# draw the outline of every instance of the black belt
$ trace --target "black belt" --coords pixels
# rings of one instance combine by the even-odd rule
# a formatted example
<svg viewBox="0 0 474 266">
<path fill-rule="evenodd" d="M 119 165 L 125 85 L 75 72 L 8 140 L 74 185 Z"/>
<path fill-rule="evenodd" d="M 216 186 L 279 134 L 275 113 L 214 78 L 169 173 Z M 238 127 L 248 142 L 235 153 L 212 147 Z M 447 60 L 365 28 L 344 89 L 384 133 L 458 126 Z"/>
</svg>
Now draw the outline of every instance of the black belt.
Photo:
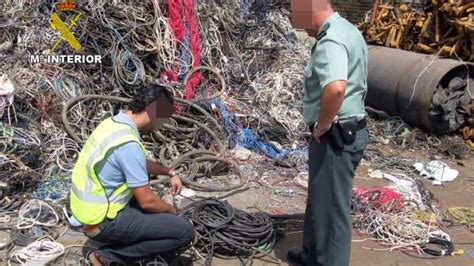
<svg viewBox="0 0 474 266">
<path fill-rule="evenodd" d="M 356 129 L 358 131 L 363 129 L 367 127 L 367 122 L 365 118 L 363 118 L 363 119 L 359 121 L 357 126 Z M 316 124 L 311 124 L 310 126 L 309 124 L 309 128 L 311 135 L 314 131 L 314 125 Z"/>
</svg>

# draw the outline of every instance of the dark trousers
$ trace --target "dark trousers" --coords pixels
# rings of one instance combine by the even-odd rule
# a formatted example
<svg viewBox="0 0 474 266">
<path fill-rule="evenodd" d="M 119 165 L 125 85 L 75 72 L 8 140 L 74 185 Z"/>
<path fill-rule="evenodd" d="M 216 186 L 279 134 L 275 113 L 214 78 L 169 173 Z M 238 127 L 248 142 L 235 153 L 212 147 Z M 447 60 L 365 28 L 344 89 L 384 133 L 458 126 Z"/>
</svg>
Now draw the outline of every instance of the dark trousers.
<svg viewBox="0 0 474 266">
<path fill-rule="evenodd" d="M 101 257 L 108 263 L 130 264 L 130 263 L 144 258 L 148 258 L 157 254 L 176 250 L 189 244 L 194 238 L 194 230 L 193 226 L 190 222 L 179 216 L 166 213 L 149 213 L 139 207 L 136 201 L 132 200 L 129 206 L 122 210 L 115 219 L 105 221 L 99 225 L 101 232 L 93 239 L 100 242 L 106 243 L 106 245 L 101 247 L 98 252 Z"/>
<path fill-rule="evenodd" d="M 353 179 L 357 167 L 368 143 L 368 132 L 365 128 L 357 132 L 356 140 L 353 144 L 345 146 L 342 151 L 334 149 L 328 142 L 327 137 L 323 137 L 321 143 L 318 143 L 312 138 L 309 150 L 309 180 L 307 204 L 305 213 L 303 247 L 303 258 L 306 265 L 344 266 L 349 265 L 351 245 L 352 228 L 350 216 Z"/>
</svg>

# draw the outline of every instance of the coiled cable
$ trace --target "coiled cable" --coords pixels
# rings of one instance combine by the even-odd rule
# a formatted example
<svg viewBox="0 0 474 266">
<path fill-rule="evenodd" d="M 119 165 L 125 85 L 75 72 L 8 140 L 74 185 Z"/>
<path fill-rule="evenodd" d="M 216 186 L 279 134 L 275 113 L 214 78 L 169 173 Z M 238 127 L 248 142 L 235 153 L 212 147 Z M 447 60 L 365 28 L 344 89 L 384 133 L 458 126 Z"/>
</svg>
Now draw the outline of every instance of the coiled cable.
<svg viewBox="0 0 474 266">
<path fill-rule="evenodd" d="M 47 226 L 55 226 L 59 224 L 60 219 L 57 213 L 52 206 L 43 201 L 36 199 L 32 199 L 24 204 L 19 211 L 19 219 L 17 223 L 17 229 L 23 229 L 30 228 L 36 225 Z"/>
<path fill-rule="evenodd" d="M 180 211 L 180 215 L 191 221 L 194 224 L 196 233 L 195 248 L 200 252 L 204 252 L 207 254 L 206 265 L 210 265 L 213 256 L 219 257 L 225 259 L 238 257 L 242 262 L 245 258 L 249 260 L 259 253 L 269 256 L 266 250 L 271 249 L 275 242 L 276 237 L 272 222 L 268 215 L 260 212 L 256 213 L 249 213 L 232 207 L 228 202 L 219 200 L 215 198 L 210 198 L 199 201 L 195 201 Z"/>
</svg>

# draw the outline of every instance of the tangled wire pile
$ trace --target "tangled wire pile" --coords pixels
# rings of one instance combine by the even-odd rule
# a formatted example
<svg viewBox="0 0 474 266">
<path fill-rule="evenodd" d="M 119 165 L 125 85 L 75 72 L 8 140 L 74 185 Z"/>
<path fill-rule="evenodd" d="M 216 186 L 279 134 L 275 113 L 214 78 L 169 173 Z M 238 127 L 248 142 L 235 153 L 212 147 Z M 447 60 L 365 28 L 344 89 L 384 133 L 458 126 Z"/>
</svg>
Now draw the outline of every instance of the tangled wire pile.
<svg viewBox="0 0 474 266">
<path fill-rule="evenodd" d="M 449 159 L 461 160 L 472 157 L 474 150 L 470 145 L 466 143 L 462 136 L 454 135 L 439 136 L 423 132 L 422 130 L 412 127 L 406 123 L 399 117 L 391 117 L 383 115 L 382 118 L 374 114 L 372 108 L 367 108 L 372 115 L 368 119 L 368 127 L 372 143 L 378 146 L 383 145 L 390 145 L 403 148 L 404 149 L 416 149 L 424 152 L 431 156 L 438 155 L 436 156 L 442 155 Z"/>
<path fill-rule="evenodd" d="M 391 250 L 399 249 L 405 252 L 414 251 L 437 257 L 449 256 L 454 250 L 454 245 L 449 235 L 441 229 L 441 218 L 435 207 L 430 205 L 432 212 L 421 211 L 417 205 L 411 204 L 410 200 L 406 200 L 403 196 L 390 188 L 380 187 L 366 189 L 362 188 L 354 189 L 352 200 L 353 226 L 389 248 L 379 250 Z M 433 245 L 439 246 L 439 249 L 433 249 Z"/>
<path fill-rule="evenodd" d="M 20 197 L 4 197 L 0 202 L 0 229 L 1 233 L 5 232 L 9 234 L 9 238 L 2 243 L 0 250 L 6 250 L 6 256 L 0 259 L 2 261 L 14 262 L 23 264 L 29 262 L 33 264 L 38 263 L 51 261 L 55 259 L 63 253 L 64 247 L 55 241 L 63 232 L 59 232 L 58 228 L 63 225 L 63 217 L 61 213 L 57 211 L 56 207 L 44 201 L 35 199 L 28 199 Z"/>
<path fill-rule="evenodd" d="M 56 242 L 50 237 L 46 237 L 42 239 L 30 244 L 23 249 L 14 251 L 12 254 L 13 259 L 23 265 L 26 264 L 45 264 L 52 261 L 64 253 L 64 247 L 61 243 Z"/>
<path fill-rule="evenodd" d="M 245 261 L 250 261 L 255 255 L 268 255 L 266 251 L 270 251 L 275 243 L 275 234 L 272 222 L 269 216 L 263 213 L 249 213 L 234 208 L 226 202 L 212 198 L 194 202 L 180 211 L 180 215 L 190 220 L 195 227 L 196 235 L 196 240 L 194 244 L 198 254 L 206 254 L 205 265 L 211 265 L 213 255 L 224 259 L 238 257 L 242 264 L 246 265 Z"/>
<path fill-rule="evenodd" d="M 474 208 L 469 208 L 451 207 L 453 208 L 448 208 L 447 212 L 447 216 L 448 220 L 453 220 L 452 224 L 458 224 L 467 226 L 470 231 L 474 231 Z"/>
<path fill-rule="evenodd" d="M 222 155 L 226 149 L 239 145 L 280 160 L 285 159 L 295 165 L 305 161 L 293 148 L 305 145 L 305 133 L 300 102 L 303 94 L 302 71 L 309 57 L 309 50 L 298 41 L 285 8 L 288 1 L 274 1 L 270 4 L 260 1 L 169 0 L 165 2 L 153 0 L 136 3 L 128 0 L 102 1 L 78 0 L 74 10 L 62 12 L 53 0 L 46 4 L 30 0 L 17 0 L 0 2 L 0 164 L 2 181 L 6 181 L 11 191 L 34 191 L 40 197 L 58 200 L 67 198 L 67 186 L 56 187 L 68 179 L 82 143 L 99 122 L 126 106 L 126 101 L 115 97 L 131 98 L 141 86 L 150 83 L 158 83 L 168 87 L 180 101 L 176 104 L 178 112 L 164 130 L 144 137 L 155 158 L 167 164 L 192 151 L 210 151 Z M 71 54 L 71 49 L 65 41 L 59 42 L 60 34 L 49 26 L 53 12 L 70 25 L 70 29 L 82 47 L 75 55 L 100 55 L 102 64 L 56 64 L 44 61 L 35 62 L 30 59 L 36 55 L 46 57 L 56 54 Z M 80 18 L 74 23 L 68 20 L 80 14 Z M 200 165 L 209 164 L 209 159 Z M 94 98 L 86 95 L 99 95 Z"/>
</svg>

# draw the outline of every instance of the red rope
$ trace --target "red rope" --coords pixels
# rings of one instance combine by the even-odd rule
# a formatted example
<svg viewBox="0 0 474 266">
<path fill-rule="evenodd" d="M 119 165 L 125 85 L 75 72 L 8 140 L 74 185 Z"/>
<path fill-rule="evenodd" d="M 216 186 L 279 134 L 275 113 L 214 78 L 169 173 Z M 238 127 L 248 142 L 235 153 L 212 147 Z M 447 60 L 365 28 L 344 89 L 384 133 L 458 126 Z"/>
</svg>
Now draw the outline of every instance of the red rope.
<svg viewBox="0 0 474 266">
<path fill-rule="evenodd" d="M 175 70 L 172 69 L 168 70 L 166 69 L 161 72 L 161 76 L 160 76 L 162 80 L 168 81 L 172 81 L 174 82 L 178 80 L 178 76 Z"/>
<path fill-rule="evenodd" d="M 185 30 L 184 25 L 182 19 L 182 0 L 168 0 L 169 14 L 169 22 L 175 36 L 177 40 L 182 41 L 184 40 L 185 36 Z"/>
<path fill-rule="evenodd" d="M 169 23 L 172 30 L 176 39 L 180 41 L 183 41 L 185 37 L 185 31 L 184 24 L 182 20 L 182 11 L 183 7 L 182 4 L 182 0 L 168 0 Z M 174 81 L 178 81 L 178 76 L 177 72 L 173 69 L 166 69 L 161 74 L 161 78 L 165 80 Z"/>
<path fill-rule="evenodd" d="M 201 66 L 202 52 L 200 42 L 200 38 L 198 28 L 198 23 L 196 13 L 196 5 L 195 0 L 183 0 L 184 2 L 185 17 L 189 27 L 190 33 L 190 44 L 191 52 L 194 58 L 193 67 Z M 188 80 L 186 87 L 186 99 L 193 99 L 195 94 L 195 90 L 201 81 L 202 74 L 197 70 Z"/>
<path fill-rule="evenodd" d="M 375 202 L 364 202 L 367 203 L 375 203 L 375 207 L 380 207 L 388 203 L 393 201 L 397 202 L 396 208 L 399 209 L 403 207 L 403 197 L 397 192 L 389 188 L 385 187 L 370 187 L 372 188 L 355 187 L 353 190 L 357 195 L 367 201 L 375 200 Z M 376 198 L 370 198 L 374 196 Z"/>
<path fill-rule="evenodd" d="M 195 0 L 168 0 L 169 22 L 172 30 L 177 40 L 183 42 L 186 36 L 186 31 L 182 17 L 182 12 L 184 9 L 184 15 L 189 28 L 190 42 L 190 49 L 194 59 L 192 67 L 197 67 L 201 65 L 202 55 L 202 51 L 198 27 L 198 22 L 196 12 L 196 5 Z M 194 99 L 195 91 L 201 81 L 202 75 L 199 71 L 192 74 L 188 80 L 186 86 L 186 99 Z M 174 81 L 178 81 L 178 75 L 176 71 L 172 69 L 162 71 L 161 78 L 166 80 Z"/>
</svg>

